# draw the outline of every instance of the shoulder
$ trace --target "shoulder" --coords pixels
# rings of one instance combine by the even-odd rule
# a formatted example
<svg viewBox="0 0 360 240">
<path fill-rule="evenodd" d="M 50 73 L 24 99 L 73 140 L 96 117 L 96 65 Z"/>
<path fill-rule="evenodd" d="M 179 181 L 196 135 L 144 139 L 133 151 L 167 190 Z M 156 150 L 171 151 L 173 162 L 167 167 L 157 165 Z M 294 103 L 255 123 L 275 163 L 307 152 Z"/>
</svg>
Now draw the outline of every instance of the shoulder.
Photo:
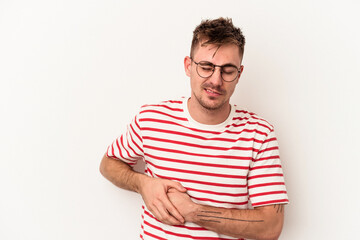
<svg viewBox="0 0 360 240">
<path fill-rule="evenodd" d="M 141 112 L 148 110 L 156 110 L 161 111 L 166 109 L 176 111 L 183 111 L 183 103 L 185 99 L 186 98 L 182 97 L 177 99 L 171 100 L 166 100 L 155 103 L 151 103 L 141 106 Z"/>
<path fill-rule="evenodd" d="M 258 115 L 257 114 L 246 109 L 239 108 L 238 106 L 234 105 L 235 109 L 233 120 L 241 123 L 246 124 L 252 125 L 262 129 L 267 132 L 270 132 L 274 130 L 274 126 L 268 121 L 264 118 Z"/>
<path fill-rule="evenodd" d="M 183 108 L 183 104 L 186 99 L 185 97 L 181 97 L 181 98 L 170 100 L 161 101 L 156 103 L 152 103 L 146 104 L 141 107 L 139 112 L 140 118 L 143 117 L 147 117 L 159 115 L 166 116 L 174 117 L 176 118 L 183 114 L 184 110 Z"/>
</svg>

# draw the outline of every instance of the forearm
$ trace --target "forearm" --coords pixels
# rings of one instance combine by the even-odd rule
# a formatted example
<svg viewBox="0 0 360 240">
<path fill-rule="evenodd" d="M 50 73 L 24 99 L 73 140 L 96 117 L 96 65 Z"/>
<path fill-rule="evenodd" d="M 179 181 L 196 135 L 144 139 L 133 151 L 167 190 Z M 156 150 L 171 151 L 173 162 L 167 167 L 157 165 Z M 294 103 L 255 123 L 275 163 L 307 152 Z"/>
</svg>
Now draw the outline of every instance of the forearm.
<svg viewBox="0 0 360 240">
<path fill-rule="evenodd" d="M 131 167 L 122 161 L 110 158 L 105 155 L 102 160 L 100 166 L 100 170 L 101 174 L 115 185 L 121 188 L 137 192 L 141 195 L 147 208 L 153 213 L 156 218 L 164 223 L 171 225 L 178 225 L 184 223 L 184 219 L 174 206 L 170 202 L 166 194 L 169 188 L 174 188 L 181 192 L 186 192 L 186 189 L 182 187 L 180 183 L 168 180 L 150 177 L 140 173 L 133 171 Z"/>
<path fill-rule="evenodd" d="M 186 221 L 189 221 L 204 227 L 215 232 L 222 234 L 239 238 L 262 239 L 277 239 L 280 235 L 283 223 L 283 205 L 275 205 L 256 208 L 252 210 L 228 209 L 195 204 L 195 210 L 189 214 L 189 219 L 185 218 Z"/>
<path fill-rule="evenodd" d="M 136 172 L 127 164 L 125 162 L 107 157 L 105 154 L 101 162 L 100 167 L 100 171 L 103 176 L 115 185 L 120 188 L 140 193 L 140 186 L 141 182 L 145 180 L 145 179 L 149 177 L 141 173 Z"/>
</svg>

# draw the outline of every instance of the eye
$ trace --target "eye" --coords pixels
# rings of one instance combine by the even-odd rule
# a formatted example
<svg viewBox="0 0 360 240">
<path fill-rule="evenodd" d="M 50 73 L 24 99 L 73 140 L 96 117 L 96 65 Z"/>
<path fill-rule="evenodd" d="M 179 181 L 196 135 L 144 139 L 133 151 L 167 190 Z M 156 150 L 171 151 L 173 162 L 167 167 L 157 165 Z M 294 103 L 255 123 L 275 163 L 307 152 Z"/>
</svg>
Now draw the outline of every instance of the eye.
<svg viewBox="0 0 360 240">
<path fill-rule="evenodd" d="M 238 72 L 237 68 L 236 68 L 233 66 L 225 66 L 222 68 L 222 72 L 225 74 L 232 75 L 237 73 Z"/>
<path fill-rule="evenodd" d="M 204 71 L 210 71 L 208 72 L 213 71 L 213 68 L 210 66 L 200 66 L 201 70 Z"/>
<path fill-rule="evenodd" d="M 211 63 L 205 62 L 200 62 L 199 65 L 200 69 L 205 72 L 209 72 L 213 71 L 214 67 Z"/>
</svg>

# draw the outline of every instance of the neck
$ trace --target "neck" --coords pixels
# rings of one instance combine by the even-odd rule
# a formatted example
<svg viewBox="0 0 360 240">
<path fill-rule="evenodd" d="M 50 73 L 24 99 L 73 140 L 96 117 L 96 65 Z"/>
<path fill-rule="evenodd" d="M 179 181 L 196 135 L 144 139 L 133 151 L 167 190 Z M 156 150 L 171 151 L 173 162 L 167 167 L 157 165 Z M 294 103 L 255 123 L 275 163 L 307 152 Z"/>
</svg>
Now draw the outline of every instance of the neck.
<svg viewBox="0 0 360 240">
<path fill-rule="evenodd" d="M 202 106 L 192 97 L 188 100 L 187 104 L 189 113 L 192 118 L 196 121 L 202 124 L 213 125 L 219 124 L 225 121 L 228 117 L 230 113 L 231 109 L 231 107 L 229 103 L 225 103 L 224 106 L 223 106 L 218 109 L 211 110 L 207 109 Z"/>
</svg>

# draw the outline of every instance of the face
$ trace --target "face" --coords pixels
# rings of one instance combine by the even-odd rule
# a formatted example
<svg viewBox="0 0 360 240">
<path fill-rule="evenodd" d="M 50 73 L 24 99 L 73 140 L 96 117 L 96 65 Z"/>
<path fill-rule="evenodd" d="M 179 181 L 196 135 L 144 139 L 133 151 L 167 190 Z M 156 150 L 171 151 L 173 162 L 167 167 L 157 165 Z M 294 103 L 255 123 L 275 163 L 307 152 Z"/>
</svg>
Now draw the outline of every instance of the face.
<svg viewBox="0 0 360 240">
<path fill-rule="evenodd" d="M 191 87 L 191 104 L 196 104 L 208 110 L 217 110 L 228 107 L 230 98 L 232 96 L 241 74 L 232 82 L 226 82 L 222 80 L 220 68 L 216 67 L 213 75 L 207 78 L 203 78 L 199 76 L 196 70 L 197 65 L 187 56 L 184 61 L 186 74 L 190 77 Z M 224 65 L 231 64 L 239 68 L 242 73 L 243 67 L 241 64 L 241 58 L 239 52 L 238 46 L 233 44 L 225 45 L 219 47 L 214 45 L 200 46 L 200 43 L 198 47 L 194 52 L 193 60 L 196 62 L 204 61 L 213 63 L 215 65 Z"/>
</svg>

